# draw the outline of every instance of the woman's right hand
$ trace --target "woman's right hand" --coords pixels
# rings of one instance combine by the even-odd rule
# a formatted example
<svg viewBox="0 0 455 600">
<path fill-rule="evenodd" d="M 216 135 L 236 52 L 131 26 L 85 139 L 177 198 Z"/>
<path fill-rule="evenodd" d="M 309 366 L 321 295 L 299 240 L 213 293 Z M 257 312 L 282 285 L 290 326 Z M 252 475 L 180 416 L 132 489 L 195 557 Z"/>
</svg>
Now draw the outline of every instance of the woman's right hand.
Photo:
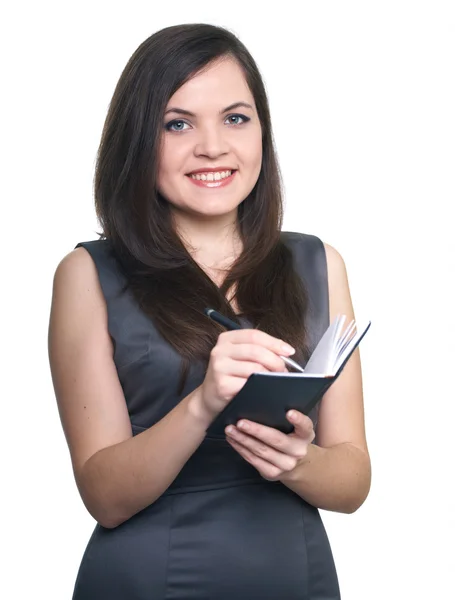
<svg viewBox="0 0 455 600">
<path fill-rule="evenodd" d="M 286 372 L 286 366 L 280 355 L 287 356 L 294 354 L 294 349 L 283 341 L 259 330 L 251 329 L 243 329 L 220 333 L 216 346 L 212 349 L 204 382 L 199 389 L 199 397 L 200 407 L 210 423 L 241 389 L 250 375 L 256 372 Z"/>
</svg>

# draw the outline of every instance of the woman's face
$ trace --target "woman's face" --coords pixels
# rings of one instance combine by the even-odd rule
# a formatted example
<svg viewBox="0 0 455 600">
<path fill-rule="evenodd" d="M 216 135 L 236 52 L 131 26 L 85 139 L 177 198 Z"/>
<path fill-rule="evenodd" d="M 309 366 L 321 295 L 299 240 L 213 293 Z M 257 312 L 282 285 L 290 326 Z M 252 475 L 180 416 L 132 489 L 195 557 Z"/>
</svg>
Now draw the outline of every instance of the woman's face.
<svg viewBox="0 0 455 600">
<path fill-rule="evenodd" d="M 239 65 L 233 59 L 225 59 L 212 64 L 208 68 L 185 83 L 171 98 L 166 109 L 158 178 L 158 190 L 171 204 L 176 214 L 183 213 L 187 216 L 203 219 L 236 214 L 238 205 L 246 198 L 253 188 L 259 176 L 262 159 L 262 132 L 253 97 Z"/>
</svg>

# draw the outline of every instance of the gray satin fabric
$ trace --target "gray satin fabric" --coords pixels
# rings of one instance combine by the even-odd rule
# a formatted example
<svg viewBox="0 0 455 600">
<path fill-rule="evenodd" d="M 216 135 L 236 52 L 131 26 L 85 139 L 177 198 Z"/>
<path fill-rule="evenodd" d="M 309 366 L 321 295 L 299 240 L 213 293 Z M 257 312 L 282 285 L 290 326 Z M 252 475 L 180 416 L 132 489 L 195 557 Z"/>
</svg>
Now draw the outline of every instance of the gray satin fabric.
<svg viewBox="0 0 455 600">
<path fill-rule="evenodd" d="M 340 598 L 336 572 L 329 543 L 318 511 L 280 483 L 267 482 L 223 440 L 205 438 L 166 492 L 154 503 L 117 528 L 109 530 L 97 525 L 84 554 L 74 590 L 73 600 L 93 600 L 101 598 L 112 600 L 168 600 L 173 599 L 260 600 L 334 600 Z M 149 318 L 142 314 L 130 292 L 121 293 L 124 281 L 107 240 L 81 243 L 95 261 L 107 305 L 109 331 L 114 343 L 114 358 L 127 405 L 134 435 L 151 427 L 203 381 L 204 371 L 192 364 L 185 388 L 180 396 L 177 391 L 180 360 L 176 352 L 162 339 Z M 306 284 L 310 297 L 309 321 L 310 349 L 314 347 L 329 324 L 326 257 L 322 243 L 317 237 L 296 233 L 282 233 L 283 239 L 293 253 L 296 268 Z M 317 413 L 311 416 L 316 424 Z"/>
</svg>

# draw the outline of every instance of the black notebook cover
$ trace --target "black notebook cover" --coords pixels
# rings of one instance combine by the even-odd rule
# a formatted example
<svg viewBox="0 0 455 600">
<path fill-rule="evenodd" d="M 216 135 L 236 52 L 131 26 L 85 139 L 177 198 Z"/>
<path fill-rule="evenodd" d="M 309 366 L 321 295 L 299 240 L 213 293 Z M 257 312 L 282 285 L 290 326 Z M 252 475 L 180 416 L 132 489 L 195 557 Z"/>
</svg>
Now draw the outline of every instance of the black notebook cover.
<svg viewBox="0 0 455 600">
<path fill-rule="evenodd" d="M 275 428 L 285 433 L 293 432 L 293 426 L 286 417 L 287 411 L 293 409 L 308 415 L 329 388 L 340 375 L 349 359 L 363 338 L 370 325 L 369 324 L 348 354 L 335 375 L 329 376 L 292 373 L 283 374 L 275 373 L 253 373 L 239 392 L 215 419 L 206 431 L 208 437 L 225 437 L 225 429 L 228 425 L 236 423 L 243 418 Z"/>
<path fill-rule="evenodd" d="M 248 379 L 244 386 L 212 423 L 206 432 L 208 436 L 225 437 L 225 428 L 243 418 L 275 428 L 287 433 L 292 431 L 293 427 L 286 417 L 286 412 L 292 408 L 307 415 L 334 381 L 334 377 L 304 377 L 296 375 L 283 376 L 274 374 L 254 373 Z"/>
</svg>

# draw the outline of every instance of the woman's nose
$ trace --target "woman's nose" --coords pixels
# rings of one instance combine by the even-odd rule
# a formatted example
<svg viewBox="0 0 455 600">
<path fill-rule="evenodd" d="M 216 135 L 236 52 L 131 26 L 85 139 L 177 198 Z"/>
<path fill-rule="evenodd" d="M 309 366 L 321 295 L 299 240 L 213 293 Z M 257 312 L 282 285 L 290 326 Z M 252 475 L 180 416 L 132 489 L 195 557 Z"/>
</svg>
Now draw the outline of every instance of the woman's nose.
<svg viewBox="0 0 455 600">
<path fill-rule="evenodd" d="M 215 158 L 223 154 L 226 154 L 229 150 L 229 146 L 223 131 L 216 127 L 212 127 L 201 130 L 200 129 L 195 148 L 195 155 L 200 156 L 206 156 L 211 158 Z"/>
</svg>

